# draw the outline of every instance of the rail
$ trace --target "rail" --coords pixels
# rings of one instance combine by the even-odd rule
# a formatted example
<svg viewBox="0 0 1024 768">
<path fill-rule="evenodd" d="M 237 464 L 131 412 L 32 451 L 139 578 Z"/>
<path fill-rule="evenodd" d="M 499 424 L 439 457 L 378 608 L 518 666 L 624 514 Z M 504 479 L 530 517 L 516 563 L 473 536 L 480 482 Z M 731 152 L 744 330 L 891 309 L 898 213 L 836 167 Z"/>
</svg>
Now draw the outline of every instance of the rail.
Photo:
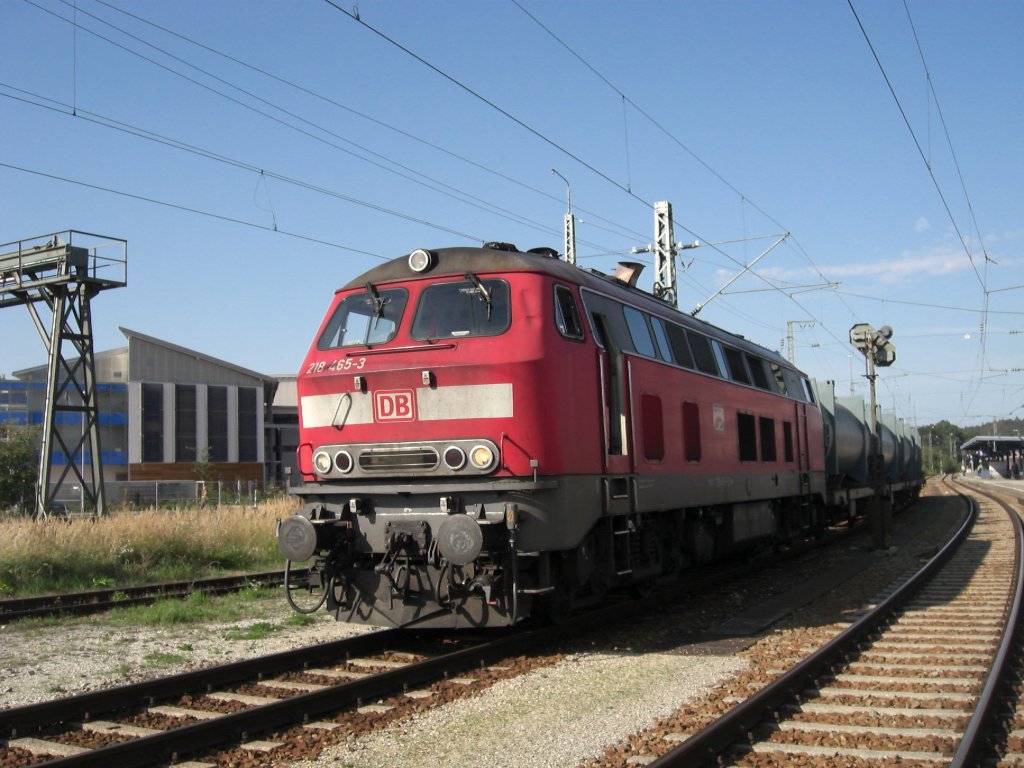
<svg viewBox="0 0 1024 768">
<path fill-rule="evenodd" d="M 211 594 L 223 594 L 238 591 L 249 586 L 275 586 L 284 584 L 284 571 L 274 571 L 171 582 L 133 587 L 108 588 L 55 595 L 46 595 L 0 600 L 0 623 L 31 617 L 58 615 L 80 615 L 134 605 L 149 604 L 158 600 L 184 598 L 196 592 Z"/>
<path fill-rule="evenodd" d="M 748 735 L 767 717 L 796 696 L 810 683 L 833 665 L 837 659 L 852 651 L 925 584 L 953 555 L 970 533 L 978 514 L 977 505 L 965 497 L 969 509 L 963 522 L 949 542 L 893 594 L 809 657 L 670 751 L 648 764 L 652 768 L 692 768 L 712 761 L 737 741 L 746 741 Z"/>
<path fill-rule="evenodd" d="M 1017 567 L 1015 588 L 1013 598 L 1007 610 L 1006 628 L 974 713 L 965 730 L 965 734 L 949 768 L 964 768 L 978 764 L 981 752 L 988 747 L 988 738 L 993 720 L 999 717 L 999 709 L 1002 702 L 1000 695 L 1011 670 L 1014 652 L 1020 641 L 1021 633 L 1020 621 L 1024 594 L 1024 523 L 1019 515 L 996 497 L 972 486 L 972 490 L 980 492 L 1001 504 L 1008 515 L 1014 528 L 1015 563 Z"/>
</svg>

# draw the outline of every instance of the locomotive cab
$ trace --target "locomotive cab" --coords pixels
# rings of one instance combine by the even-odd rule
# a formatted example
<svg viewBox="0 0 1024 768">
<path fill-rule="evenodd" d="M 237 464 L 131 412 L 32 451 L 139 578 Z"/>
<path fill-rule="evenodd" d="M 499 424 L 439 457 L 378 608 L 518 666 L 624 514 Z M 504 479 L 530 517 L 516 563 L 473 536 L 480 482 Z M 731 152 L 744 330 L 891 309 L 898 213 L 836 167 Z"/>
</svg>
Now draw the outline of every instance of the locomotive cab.
<svg viewBox="0 0 1024 768">
<path fill-rule="evenodd" d="M 573 450 L 574 439 L 597 443 L 597 426 L 550 430 L 558 423 L 560 406 L 552 400 L 549 382 L 571 378 L 566 365 L 583 353 L 579 310 L 575 309 L 571 342 L 557 331 L 553 279 L 537 267 L 553 259 L 496 248 L 419 251 L 371 271 L 338 292 L 307 355 L 297 381 L 301 440 L 297 458 L 303 485 L 293 490 L 307 501 L 299 515 L 280 524 L 279 547 L 289 562 L 310 561 L 313 585 L 339 619 L 377 624 L 447 626 L 512 624 L 530 612 L 531 602 L 551 579 L 530 552 L 577 545 L 581 523 L 554 511 L 568 508 L 580 482 L 550 477 L 578 471 L 586 453 Z M 566 299 L 563 295 L 561 324 L 565 326 Z"/>
</svg>

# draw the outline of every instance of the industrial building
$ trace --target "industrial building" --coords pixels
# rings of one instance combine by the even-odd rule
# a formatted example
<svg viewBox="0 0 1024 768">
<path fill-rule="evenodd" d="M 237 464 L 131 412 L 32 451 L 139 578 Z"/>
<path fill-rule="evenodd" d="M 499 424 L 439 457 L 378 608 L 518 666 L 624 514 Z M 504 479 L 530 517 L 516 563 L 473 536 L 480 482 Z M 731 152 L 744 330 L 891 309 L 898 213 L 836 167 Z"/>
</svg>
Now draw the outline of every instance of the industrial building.
<svg viewBox="0 0 1024 768">
<path fill-rule="evenodd" d="M 95 354 L 96 387 L 99 403 L 99 428 L 104 482 L 112 503 L 129 499 L 153 500 L 148 488 L 153 483 L 165 484 L 164 496 L 194 496 L 201 469 L 212 482 L 250 489 L 285 488 L 293 468 L 298 429 L 294 377 L 270 376 L 122 327 L 127 346 Z M 12 373 L 15 379 L 0 379 L 0 423 L 34 426 L 44 422 L 47 368 L 46 364 Z M 56 429 L 67 434 L 64 445 L 77 445 L 71 438 L 85 427 L 82 413 L 62 412 Z M 52 462 L 54 469 L 71 461 L 88 468 L 93 460 L 86 446 L 72 457 L 55 450 Z"/>
</svg>

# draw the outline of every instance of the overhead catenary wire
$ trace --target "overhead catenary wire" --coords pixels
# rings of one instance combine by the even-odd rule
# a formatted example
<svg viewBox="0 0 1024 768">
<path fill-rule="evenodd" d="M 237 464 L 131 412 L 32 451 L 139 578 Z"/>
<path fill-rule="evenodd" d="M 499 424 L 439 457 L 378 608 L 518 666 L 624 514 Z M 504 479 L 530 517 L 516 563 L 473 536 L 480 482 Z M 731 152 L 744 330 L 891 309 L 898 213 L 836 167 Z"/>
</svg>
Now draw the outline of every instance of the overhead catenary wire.
<svg viewBox="0 0 1024 768">
<path fill-rule="evenodd" d="M 599 169 L 584 159 L 486 97 L 422 57 L 410 49 L 363 20 L 359 15 L 344 8 L 333 0 L 322 0 L 328 5 L 395 47 L 402 51 L 458 88 L 469 94 L 504 116 L 556 150 L 564 154 L 631 197 L 649 208 L 653 208 L 653 203 L 632 192 L 628 187 Z"/>
<path fill-rule="evenodd" d="M 608 249 L 603 251 L 599 254 L 590 254 L 590 258 L 595 258 L 599 256 L 608 255 L 612 255 L 616 253 L 622 253 L 614 249 Z M 789 285 L 784 285 L 780 283 L 775 283 L 776 288 L 771 288 L 768 290 L 781 291 L 793 290 L 793 287 Z M 260 166 L 264 164 L 268 159 L 258 159 L 252 168 L 256 169 L 253 171 L 257 174 L 261 172 Z M 280 185 L 273 185 L 274 203 L 279 203 Z M 829 294 L 828 300 L 830 300 L 832 296 L 837 296 L 841 302 L 848 296 L 845 292 L 836 292 L 838 293 Z M 628 127 L 631 129 L 635 129 L 637 122 L 633 116 L 629 116 L 629 122 L 633 124 Z M 25 163 L 19 164 L 28 167 L 34 167 L 37 165 L 30 161 Z M 78 101 L 81 101 L 81 97 L 82 93 L 88 94 L 90 92 L 87 90 L 83 90 L 81 94 L 77 94 Z M 762 323 L 766 322 L 765 321 L 766 317 L 762 316 L 758 318 L 755 318 Z M 266 171 L 266 179 L 271 179 L 272 177 L 269 171 Z M 570 139 L 567 145 L 571 148 L 574 148 L 573 143 Z M 102 3 L 102 0 L 95 0 L 106 6 L 111 7 L 109 3 Z M 710 263 L 714 265 L 714 262 L 720 260 L 713 257 Z M 76 107 L 76 105 L 81 105 L 76 102 L 72 104 L 73 111 Z M 830 322 L 835 322 L 835 316 L 830 316 Z M 820 311 L 817 312 L 813 312 L 819 316 L 823 316 Z M 263 90 L 260 88 L 256 88 L 257 93 Z M 76 174 L 66 174 L 73 177 L 77 175 Z M 611 156 L 601 156 L 604 157 L 614 157 L 613 152 Z M 715 245 L 722 246 L 721 241 Z M 626 117 L 624 107 L 624 123 Z M 804 253 L 805 258 L 807 258 L 806 250 Z M 5 158 L 5 160 L 12 160 L 12 158 Z M 845 340 L 840 340 L 841 342 L 845 344 Z M 214 72 L 219 68 L 214 67 Z M 278 89 L 278 93 L 282 92 L 281 89 Z M 736 249 L 729 249 L 735 252 L 736 252 Z M 989 330 L 986 326 L 986 334 L 988 330 Z M 628 183 L 629 187 L 633 184 Z M 615 100 L 624 100 L 620 98 Z M 824 316 L 828 316 L 827 312 L 823 317 Z M 820 310 L 820 306 L 816 308 Z M 86 103 L 87 106 L 91 104 Z M 165 195 L 164 198 L 169 197 Z M 773 278 L 774 281 L 778 279 Z M 971 310 L 964 310 L 967 311 L 973 311 Z M 485 88 L 483 92 L 486 92 Z M 429 225 L 432 222 L 428 222 Z M 707 249 L 711 251 L 711 248 Z M 581 256 L 586 258 L 587 256 Z M 89 83 L 86 81 L 82 81 L 84 82 Z M 743 200 L 742 196 L 740 199 Z M 83 174 L 78 174 L 80 176 Z M 562 63 L 564 64 L 564 60 Z M 599 249 L 595 249 L 595 251 Z M 703 266 L 701 263 L 701 267 Z M 76 32 L 77 35 L 77 29 Z M 279 213 L 280 216 L 280 210 Z M 703 259 L 700 260 L 703 261 Z"/>
<path fill-rule="evenodd" d="M 267 113 L 220 91 L 172 69 L 122 45 L 92 30 L 83 29 L 91 34 L 128 52 L 148 62 L 166 70 L 184 79 L 210 91 L 218 95 L 268 118 L 300 132 L 317 140 L 325 143 L 329 146 L 334 147 L 365 161 L 392 172 L 397 172 L 343 148 L 336 145 L 318 136 Z M 304 119 L 297 115 L 274 104 L 259 96 L 201 68 L 142 39 L 135 35 L 120 28 L 115 25 L 92 14 L 86 14 L 96 20 L 155 50 L 159 51 L 170 58 L 183 64 L 207 76 L 239 91 L 240 92 L 288 115 L 339 139 L 354 146 L 358 146 L 344 138 L 329 130 Z M 383 37 L 387 40 L 429 67 L 434 71 L 440 73 L 453 82 L 458 83 L 458 81 L 427 62 L 407 49 L 376 30 L 372 30 Z M 502 114 L 515 120 L 518 124 L 523 125 L 537 135 L 541 134 L 510 115 L 510 114 L 498 107 L 488 100 L 484 99 L 485 102 L 496 109 Z M 548 141 L 561 151 L 565 152 L 575 159 L 579 159 L 573 153 L 569 152 L 556 143 L 549 140 Z M 738 265 L 741 263 L 721 249 L 715 248 L 726 257 Z M 31 0 L 24 0 L 26 2 L 54 15 L 64 21 L 68 21 L 39 6 Z M 757 273 L 753 274 L 764 282 L 771 287 L 773 283 Z M 424 183 L 414 179 L 410 179 L 404 174 L 397 174 L 416 183 Z M 467 87 L 459 85 L 468 90 L 479 98 L 484 98 Z M 363 147 L 358 147 L 362 150 L 376 155 L 377 154 Z M 415 173 L 417 172 L 395 163 L 400 167 Z M 544 229 L 543 225 L 533 223 L 540 229 Z M 67 6 L 67 0 L 58 0 Z M 598 172 L 604 178 L 611 179 L 604 174 Z M 627 192 L 634 198 L 641 199 L 629 192 Z M 789 296 L 790 300 L 796 302 L 793 297 Z M 350 15 L 342 9 L 338 9 L 346 13 L 346 15 Z M 802 307 L 801 308 L 804 312 L 808 311 Z M 647 205 L 650 205 L 646 201 L 642 201 Z M 553 229 L 547 231 L 554 233 Z M 335 5 L 328 0 L 330 5 Z M 621 189 L 621 185 L 617 185 Z"/>
<path fill-rule="evenodd" d="M 904 0 L 903 5 L 925 73 L 931 97 L 943 129 L 949 151 L 960 182 L 962 192 L 966 202 L 968 210 L 984 259 L 986 270 L 988 264 L 994 262 L 988 254 L 975 216 L 974 209 L 949 132 L 924 54 L 908 5 Z M 984 302 L 983 323 L 987 328 L 987 316 L 990 296 L 986 280 L 982 283 L 985 289 Z M 980 359 L 983 366 L 986 359 L 987 341 L 987 333 L 983 333 L 981 337 L 981 346 L 979 351 Z M 931 172 L 931 163 L 928 168 Z"/>
<path fill-rule="evenodd" d="M 414 59 L 438 75 L 507 118 L 547 144 L 577 162 L 633 199 L 642 203 L 649 208 L 653 208 L 653 203 L 643 198 L 624 185 L 557 142 L 451 75 L 383 32 L 362 19 L 359 14 L 345 9 L 333 0 L 322 0 L 328 5 Z M 813 314 L 792 296 L 783 294 L 806 314 Z M 745 267 L 743 263 L 720 249 L 715 249 L 738 266 Z M 756 272 L 750 273 L 770 286 L 772 282 L 767 278 Z M 709 240 L 688 227 L 686 230 L 705 242 Z M 838 340 L 839 338 L 822 322 L 828 333 Z"/>
<path fill-rule="evenodd" d="M 314 129 L 371 155 L 367 157 L 344 147 L 310 130 L 269 113 L 127 47 L 93 30 L 79 26 L 84 31 L 99 39 L 216 95 L 298 133 L 385 171 L 464 203 L 552 235 L 561 233 L 557 228 L 530 220 L 504 208 L 467 194 L 455 187 L 420 173 L 356 143 L 325 127 L 304 118 L 154 45 L 92 14 L 85 14 L 92 18 L 202 74 L 226 85 Z M 31 0 L 22 1 L 66 23 L 72 22 Z M 57 0 L 66 5 L 68 0 Z"/>
<path fill-rule="evenodd" d="M 298 131 L 315 139 L 326 143 L 330 146 L 334 146 L 340 150 L 357 158 L 365 161 L 389 171 L 396 173 L 393 169 L 390 169 L 366 158 L 363 158 L 347 150 L 343 147 L 339 147 L 331 142 L 326 140 L 322 137 L 309 132 L 280 119 L 270 115 L 260 110 L 255 109 L 252 105 L 248 104 L 207 85 L 168 68 L 161 63 L 145 56 L 122 45 L 121 44 L 104 37 L 93 31 L 85 30 L 87 32 L 107 42 L 109 42 L 151 63 L 156 66 L 166 70 L 171 73 L 189 82 L 193 83 L 227 99 L 241 105 L 245 108 L 253 111 L 276 122 L 278 122 L 286 126 Z M 306 121 L 302 118 L 288 111 L 284 110 L 279 106 L 268 101 L 249 91 L 231 83 L 196 66 L 191 63 L 148 42 L 139 38 L 135 35 L 121 29 L 101 18 L 92 14 L 88 14 L 99 22 L 139 42 L 161 52 L 186 66 L 196 70 L 201 73 L 235 89 L 251 97 L 255 98 L 268 105 L 272 108 L 278 110 L 291 117 L 293 117 L 316 128 L 336 137 L 346 142 L 359 147 L 361 151 L 364 151 L 389 162 L 393 162 L 376 153 L 374 153 L 365 147 L 362 147 L 327 129 L 321 126 L 317 126 L 309 121 Z M 553 233 L 558 232 L 552 227 L 548 227 L 538 222 L 533 222 L 518 220 L 518 223 L 526 223 L 539 229 Z M 423 59 L 402 46 L 398 45 L 398 47 L 414 56 L 419 60 L 424 62 L 429 67 L 436 72 L 440 73 L 440 70 L 430 65 Z M 739 262 L 728 254 L 723 251 L 720 252 L 739 266 Z M 395 165 L 418 175 L 423 176 L 415 171 L 399 164 L 395 163 Z M 462 190 L 456 190 L 456 188 L 438 181 L 455 193 Z M 398 175 L 418 183 L 424 183 L 415 179 L 411 179 L 406 175 L 399 173 Z M 42 10 L 47 10 L 37 5 L 31 0 L 26 0 L 24 1 L 37 6 Z M 552 142 L 561 152 L 567 152 L 556 143 Z M 515 221 L 515 214 L 505 211 L 506 216 L 511 216 Z M 505 117 L 509 117 L 508 113 L 496 107 Z M 390 39 L 380 33 L 377 33 L 394 44 L 397 45 L 397 43 L 393 43 Z M 540 135 L 540 133 L 534 129 L 530 129 L 533 133 Z M 580 242 L 593 246 L 595 245 L 582 240 Z M 68 0 L 57 0 L 60 2 L 68 4 Z M 484 99 L 489 105 L 495 106 L 493 103 Z M 449 76 L 444 75 L 454 82 L 458 82 Z M 571 157 L 575 160 L 575 156 L 570 153 L 566 153 Z M 515 121 L 521 125 L 525 125 L 520 121 Z M 640 201 L 647 205 L 651 205 L 645 201 Z M 599 173 L 603 178 L 609 178 L 604 175 Z M 695 233 L 699 239 L 699 234 L 696 232 L 692 232 Z M 60 16 L 56 16 L 62 20 L 68 20 L 66 19 L 62 19 Z M 452 195 L 449 193 L 443 193 L 442 189 L 442 194 L 447 194 Z M 341 10 L 347 14 L 347 11 Z M 429 188 L 435 188 L 428 185 Z M 109 4 L 103 3 L 111 7 Z M 53 11 L 45 11 L 51 13 Z M 638 196 L 631 196 L 635 198 Z M 478 201 L 480 199 L 473 199 Z M 505 209 L 498 209 L 501 211 Z"/>
<path fill-rule="evenodd" d="M 986 263 L 992 263 L 993 261 L 988 254 L 976 217 L 973 206 L 960 165 L 938 97 L 917 31 L 910 13 L 909 7 L 906 0 L 903 0 L 903 4 L 926 76 L 929 92 L 936 108 L 954 166 L 956 170 L 978 242 Z"/>
<path fill-rule="evenodd" d="M 977 279 L 982 291 L 982 318 L 979 330 L 980 339 L 979 356 L 979 366 L 983 368 L 987 357 L 986 319 L 989 308 L 989 292 L 986 278 L 979 270 L 973 255 L 955 218 L 937 177 L 933 166 L 922 147 L 899 98 L 852 0 L 846 0 L 850 9 L 878 67 L 926 168 L 929 176 Z M 930 89 L 933 88 L 930 75 L 912 19 L 904 1 L 904 6 L 917 48 L 922 61 Z M 950 141 L 950 150 L 957 169 L 975 228 L 977 228 L 976 220 L 957 160 Z M 973 387 L 973 393 L 969 396 L 968 407 L 972 403 L 980 387 Z M 936 96 L 934 99 L 944 128 L 945 124 Z M 983 249 L 986 270 L 991 259 Z"/>
<path fill-rule="evenodd" d="M 621 89 L 535 15 L 528 10 L 517 0 L 510 0 L 513 4 L 596 77 L 618 95 L 623 105 L 625 122 L 625 104 L 629 105 L 648 121 L 660 132 L 742 200 L 744 204 L 750 206 L 773 224 L 785 231 L 790 232 L 790 228 L 785 226 L 759 205 L 750 200 L 748 196 L 651 114 Z M 824 275 L 795 236 L 790 235 L 788 240 L 819 278 L 828 285 L 835 283 Z M 754 269 L 748 272 L 760 279 L 772 288 L 785 292 L 766 279 Z M 745 271 L 749 271 L 745 264 L 715 247 L 720 252 Z M 818 320 L 826 332 L 838 341 L 840 337 L 836 336 L 825 323 Z M 854 316 L 852 308 L 846 306 L 847 310 Z M 696 236 L 697 232 L 682 227 Z M 705 245 L 713 245 L 703 238 Z"/>
<path fill-rule="evenodd" d="M 427 140 L 420 136 L 354 108 L 318 91 L 201 42 L 195 39 L 103 0 L 93 0 L 95 2 L 199 48 L 326 103 L 378 126 L 512 184 L 533 193 L 555 201 L 561 200 L 558 196 L 438 144 Z M 588 226 L 621 236 L 634 238 L 645 236 L 577 204 L 576 211 L 587 216 Z M 596 224 L 595 220 L 603 222 L 609 227 Z"/>
<path fill-rule="evenodd" d="M 926 168 L 951 223 L 971 264 L 982 290 L 986 290 L 986 283 L 974 261 L 974 258 L 955 219 L 930 162 L 912 126 L 904 108 L 873 44 L 851 0 L 847 0 L 848 5 L 879 69 L 890 93 L 911 136 L 914 144 Z"/>
<path fill-rule="evenodd" d="M 202 158 L 222 163 L 327 196 L 332 197 L 414 223 L 441 231 L 476 242 L 484 242 L 487 238 L 482 238 L 361 199 L 318 185 L 297 179 L 175 139 L 80 108 L 73 116 L 67 111 L 68 105 L 41 95 L 26 91 L 0 81 L 0 87 L 7 88 L 37 99 L 45 100 L 56 106 L 38 103 L 28 99 L 0 92 L 0 96 L 68 116 L 186 152 Z"/>
<path fill-rule="evenodd" d="M 367 256 L 386 261 L 391 257 L 341 244 L 304 234 L 269 226 L 222 214 L 218 214 L 182 204 L 175 203 L 63 176 L 0 161 L 0 167 L 40 177 L 128 198 L 222 221 L 254 228 Z"/>
</svg>

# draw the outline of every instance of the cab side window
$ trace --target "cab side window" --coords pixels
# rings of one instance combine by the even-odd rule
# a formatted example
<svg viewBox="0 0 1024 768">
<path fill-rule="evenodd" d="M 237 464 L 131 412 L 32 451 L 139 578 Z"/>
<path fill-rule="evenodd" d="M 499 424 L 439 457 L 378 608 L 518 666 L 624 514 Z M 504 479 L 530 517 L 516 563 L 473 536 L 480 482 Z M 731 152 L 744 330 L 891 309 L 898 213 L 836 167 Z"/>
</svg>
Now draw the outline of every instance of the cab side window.
<svg viewBox="0 0 1024 768">
<path fill-rule="evenodd" d="M 560 285 L 555 286 L 554 302 L 555 322 L 561 335 L 568 339 L 581 341 L 584 337 L 582 322 L 576 302 L 572 292 L 568 287 Z"/>
</svg>

